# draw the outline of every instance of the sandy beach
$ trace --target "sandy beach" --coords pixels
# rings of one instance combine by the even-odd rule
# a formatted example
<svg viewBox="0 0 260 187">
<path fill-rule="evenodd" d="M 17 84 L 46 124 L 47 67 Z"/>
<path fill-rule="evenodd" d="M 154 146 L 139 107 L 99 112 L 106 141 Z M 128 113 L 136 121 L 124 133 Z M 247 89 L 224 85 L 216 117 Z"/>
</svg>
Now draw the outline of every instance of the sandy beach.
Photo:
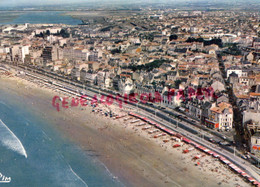
<svg viewBox="0 0 260 187">
<path fill-rule="evenodd" d="M 183 150 L 191 148 L 191 146 L 178 141 L 167 135 L 156 138 L 153 137 L 163 133 L 158 131 L 153 127 L 147 124 L 138 126 L 141 122 L 131 123 L 134 119 L 128 116 L 118 119 L 113 119 L 108 116 L 103 115 L 102 112 L 110 109 L 115 113 L 122 115 L 128 115 L 123 110 L 114 106 L 109 107 L 102 105 L 98 105 L 95 110 L 103 110 L 99 112 L 92 112 L 92 107 L 88 106 L 80 107 L 76 107 L 65 109 L 63 107 L 59 113 L 52 105 L 52 100 L 55 95 L 64 96 L 62 93 L 58 93 L 46 87 L 40 87 L 40 84 L 36 84 L 14 76 L 10 77 L 2 74 L 0 76 L 0 85 L 5 91 L 19 96 L 20 100 L 16 102 L 23 102 L 27 104 L 35 115 L 44 117 L 53 124 L 53 128 L 57 129 L 61 134 L 77 144 L 84 150 L 86 154 L 97 156 L 100 161 L 103 162 L 111 173 L 126 186 L 183 186 L 187 187 L 206 186 L 238 186 L 245 187 L 250 185 L 219 161 L 195 149 L 185 154 Z M 182 144 L 182 146 L 177 148 L 172 147 L 177 143 Z M 201 155 L 200 159 L 196 160 L 192 159 L 197 155 Z"/>
</svg>

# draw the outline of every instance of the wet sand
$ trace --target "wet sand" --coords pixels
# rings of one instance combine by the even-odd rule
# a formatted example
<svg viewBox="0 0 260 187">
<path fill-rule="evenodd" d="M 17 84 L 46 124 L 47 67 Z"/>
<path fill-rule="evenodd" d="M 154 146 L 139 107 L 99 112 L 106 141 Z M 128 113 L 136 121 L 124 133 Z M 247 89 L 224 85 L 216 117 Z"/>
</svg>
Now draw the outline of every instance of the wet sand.
<svg viewBox="0 0 260 187">
<path fill-rule="evenodd" d="M 0 81 L 1 89 L 4 89 L 11 94 L 17 94 L 22 99 L 18 102 L 25 102 L 36 115 L 40 115 L 47 119 L 52 123 L 54 128 L 59 130 L 65 137 L 69 138 L 80 146 L 88 154 L 93 154 L 97 156 L 100 161 L 104 163 L 107 167 L 121 182 L 127 186 L 183 186 L 187 187 L 206 186 L 251 186 L 218 161 L 207 155 L 198 160 L 202 164 L 195 166 L 197 162 L 192 160 L 194 155 L 203 154 L 195 149 L 186 155 L 181 152 L 190 146 L 186 145 L 180 148 L 172 148 L 173 142 L 163 143 L 163 140 L 171 137 L 152 138 L 152 136 L 135 125 L 121 119 L 115 120 L 100 114 L 91 112 L 92 108 L 88 106 L 84 107 L 77 107 L 66 109 L 62 109 L 59 113 L 52 105 L 52 98 L 56 95 L 63 96 L 45 88 L 41 88 L 35 84 L 29 82 L 16 77 L 8 78 L 1 76 Z M 121 112 L 123 111 L 114 107 L 114 111 Z M 103 105 L 99 108 L 105 108 Z"/>
</svg>

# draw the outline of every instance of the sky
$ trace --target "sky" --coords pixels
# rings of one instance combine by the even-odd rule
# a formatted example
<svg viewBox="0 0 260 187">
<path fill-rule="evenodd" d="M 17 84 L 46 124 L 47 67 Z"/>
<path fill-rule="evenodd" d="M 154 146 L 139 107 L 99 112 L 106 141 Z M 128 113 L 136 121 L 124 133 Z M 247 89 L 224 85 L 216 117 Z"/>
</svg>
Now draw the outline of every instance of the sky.
<svg viewBox="0 0 260 187">
<path fill-rule="evenodd" d="M 128 3 L 132 2 L 145 3 L 166 2 L 170 3 L 187 2 L 229 2 L 243 2 L 254 1 L 256 2 L 260 0 L 250 0 L 246 1 L 242 0 L 0 0 L 0 7 L 11 6 L 11 7 L 22 6 L 26 6 L 45 5 L 62 5 L 70 3 L 72 4 L 83 3 L 93 2 L 96 3 L 101 3 L 103 2 L 107 4 L 113 4 L 113 2 L 122 3 L 126 2 Z"/>
<path fill-rule="evenodd" d="M 28 6 L 33 5 L 31 6 L 38 5 L 52 5 L 56 4 L 61 5 L 71 3 L 75 4 L 78 3 L 98 2 L 105 2 L 106 4 L 109 3 L 118 2 L 122 3 L 127 2 L 139 2 L 146 3 L 153 2 L 151 3 L 158 2 L 170 2 L 168 1 L 176 2 L 193 1 L 191 2 L 198 1 L 203 1 L 201 0 L 0 0 L 0 7 L 7 6 Z"/>
<path fill-rule="evenodd" d="M 0 0 L 0 6 L 22 6 L 37 5 L 41 5 L 56 4 L 60 4 L 69 3 L 76 2 L 72 0 Z M 83 0 L 75 0 L 78 2 L 82 2 Z M 86 1 L 88 0 L 85 0 Z"/>
</svg>

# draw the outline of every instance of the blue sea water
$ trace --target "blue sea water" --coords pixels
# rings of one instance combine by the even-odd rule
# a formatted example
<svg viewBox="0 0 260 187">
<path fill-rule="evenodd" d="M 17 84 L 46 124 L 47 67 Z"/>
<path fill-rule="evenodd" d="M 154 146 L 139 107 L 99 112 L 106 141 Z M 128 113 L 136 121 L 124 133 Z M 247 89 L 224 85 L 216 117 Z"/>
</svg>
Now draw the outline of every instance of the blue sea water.
<svg viewBox="0 0 260 187">
<path fill-rule="evenodd" d="M 80 21 L 82 20 L 72 18 L 71 16 L 63 15 L 62 14 L 66 12 L 54 11 L 29 11 L 23 13 L 16 18 L 14 19 L 10 22 L 1 22 L 1 17 L 0 19 L 0 24 L 22 24 L 26 23 L 37 24 L 58 24 L 77 25 L 83 22 Z M 1 16 L 1 12 L 0 15 Z"/>
<path fill-rule="evenodd" d="M 89 154 L 85 152 L 78 146 L 67 139 L 54 129 L 51 124 L 42 117 L 36 116 L 27 109 L 26 103 L 15 103 L 17 95 L 11 95 L 6 93 L 0 89 L 0 173 L 7 177 L 11 177 L 11 182 L 7 184 L 0 183 L 0 186 L 11 186 L 20 187 L 35 186 L 39 187 L 44 186 L 66 186 L 71 187 L 90 186 L 95 186 L 99 187 L 104 186 L 123 186 L 107 169 L 90 150 Z"/>
</svg>

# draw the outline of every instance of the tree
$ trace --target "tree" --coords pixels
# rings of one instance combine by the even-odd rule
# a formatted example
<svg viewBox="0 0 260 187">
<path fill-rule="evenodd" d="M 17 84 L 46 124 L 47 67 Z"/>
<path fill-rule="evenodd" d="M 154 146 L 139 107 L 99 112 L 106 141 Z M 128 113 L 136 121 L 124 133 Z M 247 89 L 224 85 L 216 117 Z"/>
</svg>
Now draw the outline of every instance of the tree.
<svg viewBox="0 0 260 187">
<path fill-rule="evenodd" d="M 62 29 L 61 28 L 60 35 L 64 38 L 69 38 L 69 34 L 66 30 Z"/>
<path fill-rule="evenodd" d="M 61 35 L 66 33 L 67 32 L 63 29 L 62 28 L 59 34 L 61 34 Z"/>
<path fill-rule="evenodd" d="M 48 36 L 50 36 L 50 31 L 48 29 L 46 32 L 47 37 Z"/>
<path fill-rule="evenodd" d="M 155 60 L 152 62 L 148 63 L 144 65 L 143 64 L 141 65 L 137 65 L 129 66 L 130 69 L 132 69 L 132 71 L 140 70 L 144 70 L 149 72 L 156 68 L 158 68 L 164 63 L 169 61 L 166 60 Z"/>
<path fill-rule="evenodd" d="M 189 37 L 189 38 L 185 41 L 189 43 L 196 42 L 200 42 L 200 43 L 204 42 L 204 39 L 202 38 L 201 37 L 196 39 L 196 38 Z"/>
<path fill-rule="evenodd" d="M 147 39 L 151 42 L 154 40 L 154 35 L 152 34 L 150 34 Z"/>
<path fill-rule="evenodd" d="M 238 43 L 233 43 L 233 44 L 229 46 L 227 50 L 223 52 L 225 53 L 233 55 L 241 55 L 242 53 L 242 52 L 239 48 L 237 44 Z"/>
<path fill-rule="evenodd" d="M 204 46 L 215 44 L 219 46 L 220 47 L 222 47 L 223 46 L 222 41 L 222 40 L 218 38 L 215 38 L 209 41 L 204 41 Z"/>
<path fill-rule="evenodd" d="M 175 83 L 175 88 L 178 89 L 180 84 L 181 84 L 181 80 L 177 79 L 179 80 L 175 80 L 174 85 Z"/>
<path fill-rule="evenodd" d="M 175 40 L 179 39 L 177 38 L 179 37 L 175 34 L 171 35 L 170 35 L 169 39 L 170 41 Z"/>
<path fill-rule="evenodd" d="M 117 53 L 121 53 L 121 50 L 119 49 L 115 49 L 111 50 L 111 52 L 113 55 Z"/>
<path fill-rule="evenodd" d="M 40 37 L 44 38 L 44 35 L 41 31 L 40 36 Z"/>
</svg>

